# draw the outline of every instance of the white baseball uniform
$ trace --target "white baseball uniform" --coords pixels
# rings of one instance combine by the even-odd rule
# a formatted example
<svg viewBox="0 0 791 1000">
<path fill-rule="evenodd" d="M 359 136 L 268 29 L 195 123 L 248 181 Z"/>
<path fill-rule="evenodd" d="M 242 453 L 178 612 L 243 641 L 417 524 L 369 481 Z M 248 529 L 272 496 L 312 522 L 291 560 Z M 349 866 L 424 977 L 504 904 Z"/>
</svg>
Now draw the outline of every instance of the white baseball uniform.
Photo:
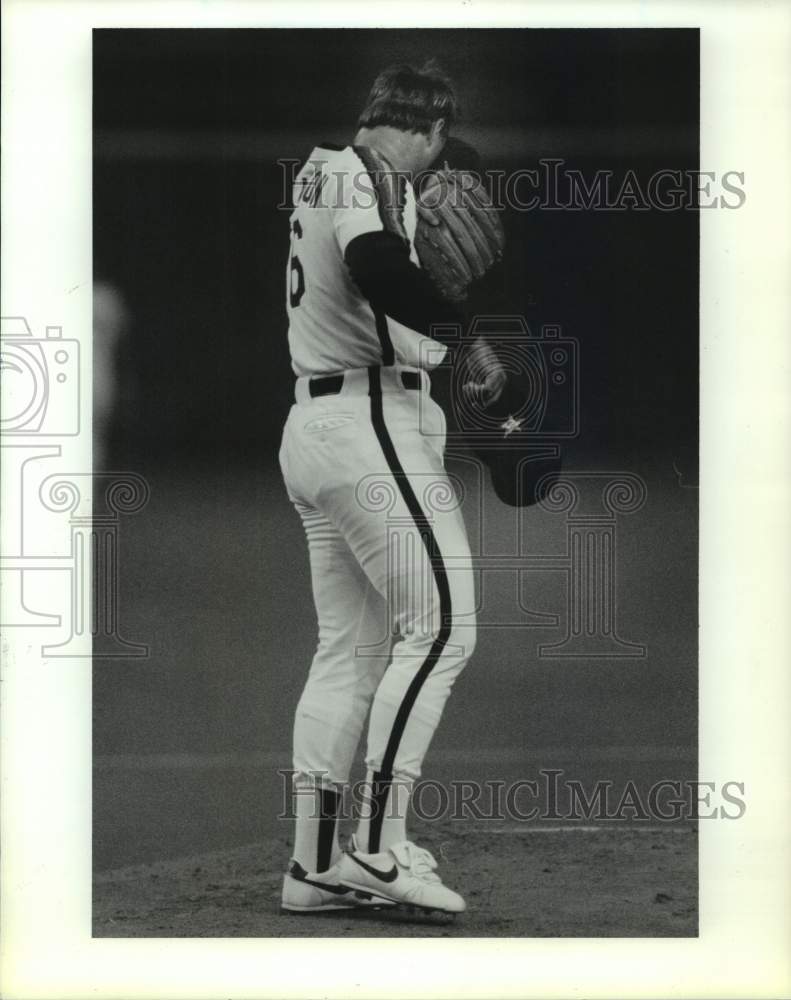
<svg viewBox="0 0 791 1000">
<path fill-rule="evenodd" d="M 392 227 L 408 242 L 414 263 L 415 199 L 411 184 L 402 178 L 392 206 L 382 205 L 382 188 L 371 175 L 370 150 L 350 147 L 317 147 L 295 182 L 287 282 L 290 351 L 297 379 L 296 396 L 284 429 L 279 459 L 288 493 L 301 517 L 307 535 L 314 600 L 318 617 L 318 644 L 295 717 L 294 746 L 295 785 L 331 787 L 346 783 L 369 710 L 366 764 L 380 787 L 416 778 L 453 683 L 472 652 L 475 640 L 475 594 L 466 532 L 458 502 L 443 463 L 446 430 L 444 412 L 430 397 L 427 369 L 441 360 L 445 347 L 373 310 L 353 281 L 343 255 L 354 237 Z M 378 850 L 378 836 L 371 832 L 370 850 Z"/>
</svg>

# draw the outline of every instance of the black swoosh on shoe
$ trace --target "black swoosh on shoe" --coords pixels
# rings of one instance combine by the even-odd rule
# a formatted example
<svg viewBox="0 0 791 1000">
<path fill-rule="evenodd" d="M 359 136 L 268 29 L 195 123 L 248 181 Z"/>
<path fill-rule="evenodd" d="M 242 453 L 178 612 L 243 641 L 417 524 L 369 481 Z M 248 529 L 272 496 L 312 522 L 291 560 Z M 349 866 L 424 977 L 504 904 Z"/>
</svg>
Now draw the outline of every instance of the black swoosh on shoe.
<svg viewBox="0 0 791 1000">
<path fill-rule="evenodd" d="M 289 874 L 297 880 L 335 895 L 347 895 L 351 890 L 347 887 L 336 884 L 330 884 L 311 879 L 307 877 L 307 872 L 295 861 L 289 870 Z"/>
<path fill-rule="evenodd" d="M 395 865 L 388 871 L 381 871 L 363 861 L 351 852 L 350 856 L 353 861 L 365 870 L 383 882 L 388 883 L 395 881 L 398 875 L 398 870 Z"/>
</svg>

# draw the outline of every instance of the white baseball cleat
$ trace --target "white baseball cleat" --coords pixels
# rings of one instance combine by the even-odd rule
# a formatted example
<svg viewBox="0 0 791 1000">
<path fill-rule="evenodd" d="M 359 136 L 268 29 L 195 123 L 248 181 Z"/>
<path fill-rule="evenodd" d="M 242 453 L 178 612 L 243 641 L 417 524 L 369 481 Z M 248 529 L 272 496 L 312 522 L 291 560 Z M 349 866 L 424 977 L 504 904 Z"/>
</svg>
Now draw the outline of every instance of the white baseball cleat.
<svg viewBox="0 0 791 1000">
<path fill-rule="evenodd" d="M 430 852 L 409 841 L 403 841 L 380 853 L 369 854 L 359 851 L 353 837 L 350 847 L 339 863 L 337 878 L 340 883 L 353 889 L 370 893 L 375 896 L 396 903 L 449 913 L 462 913 L 467 907 L 461 896 L 443 885 L 435 871 L 437 864 Z"/>
<path fill-rule="evenodd" d="M 339 862 L 328 870 L 320 873 L 308 873 L 297 861 L 292 859 L 289 869 L 284 878 L 281 901 L 281 910 L 290 913 L 326 912 L 362 908 L 383 908 L 393 905 L 383 899 L 375 898 L 368 892 L 361 892 L 340 884 L 337 879 Z"/>
</svg>

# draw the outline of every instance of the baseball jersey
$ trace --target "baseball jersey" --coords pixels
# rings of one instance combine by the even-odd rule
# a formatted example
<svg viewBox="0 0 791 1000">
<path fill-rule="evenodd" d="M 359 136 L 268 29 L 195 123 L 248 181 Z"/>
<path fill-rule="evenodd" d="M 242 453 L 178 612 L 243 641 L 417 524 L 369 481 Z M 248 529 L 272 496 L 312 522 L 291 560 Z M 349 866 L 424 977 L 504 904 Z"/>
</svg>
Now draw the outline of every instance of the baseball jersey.
<svg viewBox="0 0 791 1000">
<path fill-rule="evenodd" d="M 316 146 L 294 183 L 286 295 L 289 324 L 288 338 L 293 370 L 297 376 L 335 373 L 348 369 L 388 363 L 388 359 L 403 365 L 432 368 L 441 361 L 447 349 L 441 344 L 379 312 L 375 311 L 353 281 L 343 255 L 353 238 L 369 232 L 392 231 L 408 243 L 411 262 L 420 265 L 413 243 L 417 220 L 414 190 L 410 181 L 385 166 L 384 184 L 381 171 L 385 162 L 368 147 L 338 146 Z"/>
</svg>

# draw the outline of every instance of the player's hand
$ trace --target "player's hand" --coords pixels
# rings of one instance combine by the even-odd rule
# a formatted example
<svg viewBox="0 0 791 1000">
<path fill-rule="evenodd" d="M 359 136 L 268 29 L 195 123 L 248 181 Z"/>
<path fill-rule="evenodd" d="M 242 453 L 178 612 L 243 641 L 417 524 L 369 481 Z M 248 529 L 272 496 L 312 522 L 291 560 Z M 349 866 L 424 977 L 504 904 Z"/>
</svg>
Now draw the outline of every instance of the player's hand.
<svg viewBox="0 0 791 1000">
<path fill-rule="evenodd" d="M 494 351 L 484 338 L 477 338 L 470 347 L 465 359 L 467 380 L 463 384 L 462 389 L 468 399 L 485 409 L 500 398 L 507 380 L 507 375 L 505 369 Z"/>
</svg>

